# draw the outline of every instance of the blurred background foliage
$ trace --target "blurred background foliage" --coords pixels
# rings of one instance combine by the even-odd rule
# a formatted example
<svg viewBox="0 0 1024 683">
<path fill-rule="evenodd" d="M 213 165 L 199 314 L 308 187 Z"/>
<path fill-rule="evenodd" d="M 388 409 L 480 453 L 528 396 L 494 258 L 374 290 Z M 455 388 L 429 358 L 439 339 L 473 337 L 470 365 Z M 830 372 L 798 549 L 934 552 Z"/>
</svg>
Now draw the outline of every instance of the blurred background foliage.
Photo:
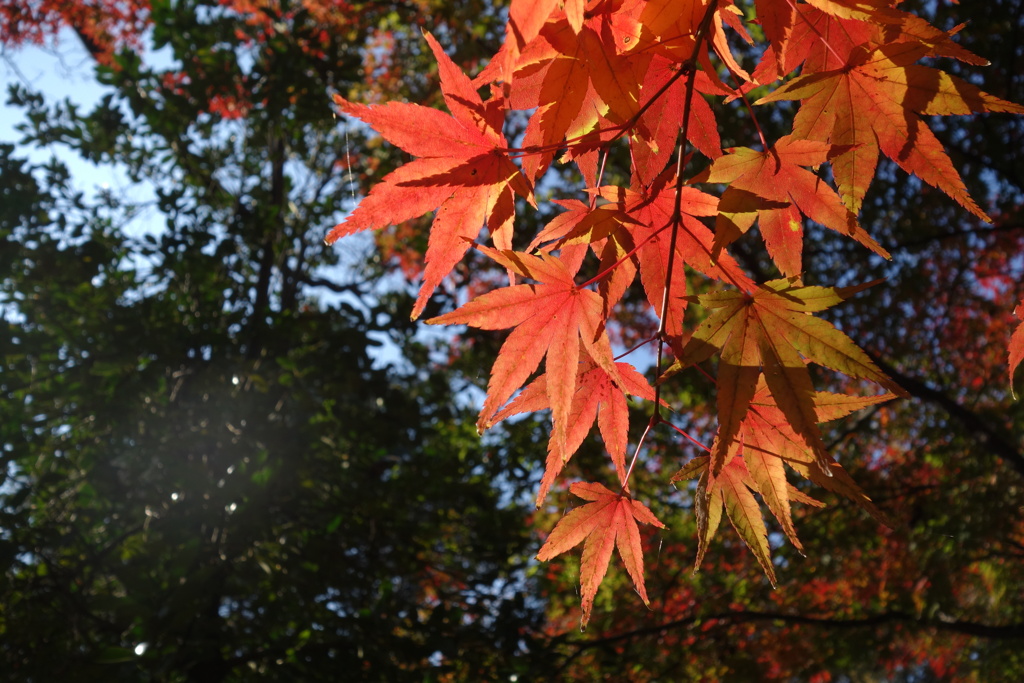
<svg viewBox="0 0 1024 683">
<path fill-rule="evenodd" d="M 473 407 L 501 337 L 467 330 L 452 347 L 407 322 L 412 300 L 400 277 L 417 273 L 425 223 L 415 222 L 326 249 L 322 237 L 402 157 L 363 127 L 334 118 L 327 93 L 371 103 L 399 98 L 439 106 L 436 70 L 419 30 L 429 28 L 471 74 L 501 45 L 505 3 L 484 1 L 203 0 L 97 3 L 37 0 L 28 12 L 0 11 L 0 40 L 11 52 L 27 41 L 80 40 L 95 60 L 96 83 L 106 95 L 87 112 L 11 76 L 7 105 L 23 113 L 19 140 L 0 141 L 0 298 L 4 309 L 0 415 L 0 655 L 7 680 L 157 681 L 800 680 L 1016 680 L 1024 675 L 1024 409 L 1009 397 L 1005 360 L 1013 305 L 1024 296 L 1024 122 L 1004 115 L 931 121 L 993 225 L 979 223 L 951 201 L 885 162 L 866 202 L 861 222 L 895 257 L 887 263 L 810 226 L 804 277 L 810 285 L 889 279 L 834 311 L 833 321 L 869 350 L 913 396 L 836 422 L 826 435 L 838 458 L 895 523 L 887 530 L 846 502 L 808 490 L 830 506 L 796 518 L 807 558 L 773 535 L 780 585 L 773 591 L 731 529 L 723 529 L 698 575 L 691 574 L 696 543 L 690 491 L 667 480 L 696 450 L 665 432 L 649 444 L 632 487 L 671 528 L 647 538 L 649 612 L 616 567 L 601 592 L 587 633 L 579 633 L 578 561 L 533 562 L 542 534 L 573 503 L 563 487 L 537 512 L 531 506 L 545 449 L 545 415 L 478 438 Z M 1023 1 L 905 3 L 946 30 L 969 19 L 959 41 L 994 63 L 985 70 L 941 64 L 1006 99 L 1024 103 Z M 688 372 L 670 388 L 676 423 L 707 443 L 712 435 L 711 385 Z M 97 166 L 115 166 L 150 193 L 143 198 L 95 189 L 61 160 L 69 153 Z M 472 255 L 434 299 L 426 315 L 449 309 L 492 277 Z M 715 105 L 727 144 L 751 144 L 754 134 L 742 107 Z M 605 456 L 596 438 L 569 465 L 567 477 L 599 478 Z M 759 279 L 774 277 L 754 235 L 735 245 L 742 264 Z M 651 319 L 639 300 L 626 302 L 622 319 L 641 328 Z M 770 138 L 788 133 L 787 119 L 756 111 Z M 578 177 L 566 168 L 549 185 L 560 196 L 578 187 Z M 623 342 L 645 337 L 624 327 Z"/>
</svg>

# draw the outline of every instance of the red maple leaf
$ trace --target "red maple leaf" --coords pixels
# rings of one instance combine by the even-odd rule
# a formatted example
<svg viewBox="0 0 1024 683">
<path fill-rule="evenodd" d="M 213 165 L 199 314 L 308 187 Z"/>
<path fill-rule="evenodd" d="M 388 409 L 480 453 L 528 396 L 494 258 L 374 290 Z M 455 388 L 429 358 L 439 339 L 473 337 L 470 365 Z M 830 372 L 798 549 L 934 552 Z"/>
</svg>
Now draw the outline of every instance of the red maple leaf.
<svg viewBox="0 0 1024 683">
<path fill-rule="evenodd" d="M 602 282 L 601 289 L 610 307 L 633 281 L 637 266 L 650 306 L 660 314 L 665 290 L 669 286 L 671 299 L 667 308 L 666 334 L 677 337 L 682 334 L 687 290 L 685 264 L 710 277 L 732 283 L 745 289 L 755 286 L 731 256 L 726 253 L 716 260 L 712 258 L 713 234 L 697 217 L 717 215 L 718 199 L 689 186 L 681 188 L 681 216 L 674 243 L 674 258 L 671 254 L 672 237 L 671 224 L 675 191 L 667 170 L 652 186 L 628 189 L 616 186 L 605 186 L 590 191 L 606 203 L 592 208 L 579 202 L 563 202 L 571 211 L 557 217 L 537 236 L 532 246 L 547 240 L 557 240 L 554 246 L 592 243 L 602 260 L 602 270 L 609 268 L 631 252 L 636 266 L 628 260 L 618 264 Z M 669 273 L 670 261 L 675 262 Z"/>
<path fill-rule="evenodd" d="M 613 549 L 617 548 L 629 575 L 645 605 L 649 605 L 643 577 L 643 553 L 637 521 L 665 528 L 647 507 L 624 493 L 614 494 L 601 484 L 577 482 L 571 485 L 570 492 L 590 502 L 571 511 L 558 522 L 537 555 L 538 560 L 547 561 L 586 541 L 581 562 L 582 628 L 586 627 L 597 590 L 607 571 Z"/>
<path fill-rule="evenodd" d="M 370 124 L 388 141 L 418 158 L 386 176 L 345 220 L 328 233 L 327 244 L 357 232 L 394 225 L 438 209 L 430 231 L 423 280 L 411 317 L 417 318 L 431 294 L 462 257 L 485 223 L 497 247 L 510 249 L 515 192 L 533 201 L 531 187 L 509 156 L 501 128 L 503 113 L 491 103 L 484 103 L 466 75 L 449 58 L 430 34 L 425 36 L 439 64 L 442 91 L 453 116 L 423 106 L 394 102 L 379 106 L 356 105 L 335 94 L 334 100 L 341 110 Z"/>
<path fill-rule="evenodd" d="M 678 78 L 678 65 L 659 54 L 652 59 L 641 89 L 641 106 L 648 106 L 639 122 L 650 135 L 631 136 L 630 145 L 635 183 L 646 186 L 651 185 L 664 168 L 675 148 L 676 141 L 682 124 L 686 100 L 686 79 Z M 714 113 L 707 101 L 700 94 L 731 95 L 730 91 L 723 89 L 703 71 L 697 71 L 694 81 L 696 92 L 690 100 L 690 111 L 687 130 L 689 139 L 700 152 L 712 159 L 721 157 L 721 142 Z M 661 94 L 661 89 L 673 78 L 677 79 Z M 659 92 L 659 97 L 652 99 Z"/>
<path fill-rule="evenodd" d="M 1014 376 L 1018 367 L 1024 359 L 1024 323 L 1020 323 L 1012 335 L 1009 345 L 1009 375 L 1011 388 L 1011 392 L 1016 399 L 1016 394 L 1013 388 Z M 1024 299 L 1015 309 L 1014 313 L 1019 319 L 1024 320 Z"/>
</svg>

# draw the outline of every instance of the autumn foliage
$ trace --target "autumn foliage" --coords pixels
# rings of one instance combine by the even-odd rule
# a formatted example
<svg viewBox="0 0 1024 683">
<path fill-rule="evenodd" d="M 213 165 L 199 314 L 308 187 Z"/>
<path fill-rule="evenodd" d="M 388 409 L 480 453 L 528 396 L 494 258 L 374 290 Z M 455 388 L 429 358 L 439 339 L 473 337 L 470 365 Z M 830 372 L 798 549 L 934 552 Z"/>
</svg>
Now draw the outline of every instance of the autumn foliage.
<svg viewBox="0 0 1024 683">
<path fill-rule="evenodd" d="M 987 62 L 959 46 L 952 36 L 885 0 L 755 0 L 755 15 L 747 18 L 731 0 L 512 0 L 504 46 L 474 80 L 457 67 L 430 33 L 424 36 L 437 61 L 447 113 L 413 104 L 362 105 L 335 95 L 338 110 L 370 125 L 388 141 L 416 158 L 380 181 L 326 241 L 407 221 L 435 210 L 414 318 L 468 250 L 474 247 L 508 273 L 511 282 L 429 322 L 510 331 L 495 362 L 478 424 L 481 431 L 516 413 L 551 409 L 552 428 L 538 506 L 596 421 L 618 483 L 613 491 L 598 483 L 573 483 L 569 490 L 586 502 L 560 520 L 537 557 L 546 561 L 584 542 L 581 571 L 584 626 L 614 547 L 646 603 L 639 523 L 662 526 L 629 483 L 651 429 L 675 429 L 661 389 L 680 372 L 712 372 L 717 388 L 717 435 L 709 446 L 680 431 L 680 440 L 704 448 L 670 478 L 675 482 L 697 479 L 698 566 L 725 515 L 774 583 L 775 570 L 758 495 L 793 545 L 800 546 L 790 512 L 792 504 L 821 505 L 793 481 L 805 480 L 853 501 L 881 522 L 886 519 L 829 453 L 818 425 L 905 393 L 845 333 L 819 315 L 877 282 L 853 288 L 803 283 L 804 226 L 812 222 L 855 241 L 868 253 L 888 258 L 888 251 L 857 220 L 882 154 L 979 217 L 985 217 L 923 116 L 1024 111 L 920 60 L 945 57 L 980 66 Z M 650 384 L 609 339 L 622 301 L 636 287 L 659 322 L 650 343 L 656 360 L 654 381 Z M 554 161 L 575 165 L 587 185 L 582 195 L 556 201 L 565 210 L 540 230 L 529 233 L 515 214 L 535 201 L 534 189 Z M 779 278 L 754 281 L 729 251 L 756 226 Z M 714 110 L 727 105 L 749 108 L 750 130 L 728 132 L 731 139 L 749 139 L 749 145 L 723 149 Z M 627 394 L 650 402 L 650 418 L 640 441 L 628 449 Z M 607 157 L 628 149 L 631 181 L 627 187 L 604 183 Z M 767 141 L 756 120 L 770 115 L 791 117 L 791 133 Z M 503 131 L 512 111 L 530 112 L 521 140 L 511 145 Z M 813 365 L 835 374 L 847 393 L 817 390 Z M 1023 327 L 1010 345 L 1010 375 L 1024 358 Z M 752 69 L 742 67 L 752 49 L 760 55 Z M 692 271 L 704 279 L 694 292 Z"/>
</svg>

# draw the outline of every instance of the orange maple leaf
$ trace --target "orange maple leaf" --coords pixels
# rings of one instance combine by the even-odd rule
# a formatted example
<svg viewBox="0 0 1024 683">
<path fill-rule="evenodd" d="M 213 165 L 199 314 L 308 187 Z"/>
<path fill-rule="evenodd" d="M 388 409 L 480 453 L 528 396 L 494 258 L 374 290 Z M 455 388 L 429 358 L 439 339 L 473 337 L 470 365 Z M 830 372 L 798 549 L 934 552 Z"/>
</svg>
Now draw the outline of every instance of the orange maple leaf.
<svg viewBox="0 0 1024 683">
<path fill-rule="evenodd" d="M 615 494 L 601 484 L 576 482 L 569 487 L 572 493 L 590 502 L 571 511 L 558 522 L 537 555 L 538 560 L 547 561 L 573 548 L 586 540 L 581 563 L 582 627 L 586 627 L 597 590 L 607 571 L 612 552 L 616 548 L 637 591 L 645 604 L 649 606 L 643 575 L 643 553 L 637 521 L 661 528 L 666 528 L 646 506 L 623 493 Z"/>
<path fill-rule="evenodd" d="M 1024 113 L 1024 107 L 993 96 L 966 82 L 947 73 L 913 63 L 931 52 L 931 46 L 908 42 L 900 42 L 873 49 L 860 47 L 852 51 L 849 64 L 840 69 L 798 76 L 760 100 L 756 104 L 785 100 L 803 100 L 794 122 L 794 134 L 807 139 L 824 141 L 834 146 L 850 146 L 832 159 L 834 174 L 841 194 L 850 210 L 856 213 L 874 176 L 880 151 L 906 171 L 944 192 L 981 219 L 990 220 L 969 195 L 963 182 L 941 144 L 919 116 L 997 112 Z"/>
<path fill-rule="evenodd" d="M 784 463 L 800 475 L 827 490 L 851 500 L 882 524 L 891 524 L 840 464 L 829 456 L 827 472 L 822 471 L 814 454 L 804 438 L 797 434 L 776 401 L 762 376 L 751 403 L 751 409 L 744 419 L 740 434 L 745 459 L 763 497 L 789 538 L 797 548 L 801 548 L 789 517 L 788 506 L 777 483 Z M 817 422 L 822 423 L 838 419 L 858 410 L 891 400 L 896 397 L 891 393 L 863 397 L 816 391 L 812 397 Z M 787 488 L 792 499 L 795 489 Z"/>
<path fill-rule="evenodd" d="M 830 148 L 827 143 L 801 139 L 788 135 L 779 139 L 769 151 L 758 152 L 749 148 L 731 148 L 728 154 L 717 159 L 691 181 L 729 184 L 720 201 L 715 233 L 714 256 L 748 230 L 757 216 L 769 253 L 781 272 L 787 276 L 795 276 L 802 272 L 803 227 L 800 218 L 801 213 L 817 223 L 850 237 L 879 255 L 889 259 L 889 254 L 859 226 L 856 216 L 843 204 L 836 193 L 826 182 L 804 167 L 814 167 L 826 161 Z"/>
<path fill-rule="evenodd" d="M 651 55 L 621 55 L 607 48 L 604 42 L 611 31 L 608 11 L 599 11 L 577 28 L 564 14 L 546 24 L 517 59 L 510 94 L 511 107 L 515 109 L 537 109 L 528 122 L 523 141 L 524 148 L 539 147 L 545 151 L 526 156 L 523 161 L 524 172 L 535 180 L 547 167 L 555 155 L 555 149 L 566 137 L 575 138 L 595 130 L 603 122 L 622 124 L 639 111 L 639 87 Z"/>
<path fill-rule="evenodd" d="M 724 253 L 719 260 L 712 259 L 713 233 L 696 217 L 717 215 L 718 199 L 689 186 L 681 188 L 681 216 L 675 240 L 675 256 L 671 255 L 672 234 L 671 225 L 675 192 L 671 172 L 667 171 L 649 187 L 627 189 L 615 186 L 605 186 L 597 190 L 601 198 L 613 204 L 625 214 L 621 229 L 630 235 L 629 243 L 638 245 L 635 258 L 648 300 L 654 310 L 660 313 L 665 292 L 669 287 L 671 299 L 667 309 L 666 334 L 675 337 L 681 336 L 683 329 L 683 316 L 687 305 L 685 264 L 710 277 L 731 283 L 743 289 L 751 288 L 755 285 L 730 255 Z M 669 273 L 669 262 L 673 260 L 673 267 Z"/>
<path fill-rule="evenodd" d="M 920 17 L 888 7 L 889 0 L 868 3 L 861 0 L 840 3 L 833 0 L 812 0 L 811 4 L 794 5 L 786 1 L 757 0 L 758 16 L 762 16 L 762 8 L 767 4 L 766 18 L 761 18 L 762 25 L 771 42 L 753 76 L 757 83 L 764 84 L 790 73 L 803 63 L 804 75 L 844 68 L 853 50 L 861 46 L 905 42 L 927 47 L 929 56 L 945 56 L 978 66 L 989 63 L 956 43 L 950 38 L 960 27 L 949 32 L 939 30 Z M 775 39 L 780 33 L 789 38 L 781 41 Z M 796 11 L 788 18 L 785 14 Z"/>
<path fill-rule="evenodd" d="M 671 255 L 672 234 L 671 227 L 675 191 L 670 171 L 666 171 L 651 186 L 628 189 L 617 186 L 605 186 L 589 191 L 608 203 L 592 208 L 580 202 L 559 202 L 570 211 L 553 219 L 534 241 L 533 246 L 548 240 L 556 240 L 554 247 L 562 247 L 580 244 L 592 244 L 601 259 L 602 271 L 618 263 L 601 284 L 601 291 L 606 300 L 606 310 L 619 299 L 634 279 L 637 267 L 650 305 L 659 314 L 667 285 L 670 289 L 671 299 L 667 309 L 666 334 L 676 337 L 682 335 L 687 290 L 685 264 L 710 277 L 746 288 L 754 286 L 730 254 L 725 254 L 716 260 L 712 258 L 713 233 L 696 217 L 717 215 L 718 199 L 692 187 L 681 187 L 681 216 L 675 240 L 675 255 Z M 634 251 L 634 245 L 638 245 L 631 260 L 619 262 L 627 254 Z M 669 273 L 669 261 L 674 261 L 673 267 Z"/>
<path fill-rule="evenodd" d="M 531 187 L 508 155 L 502 130 L 503 112 L 491 103 L 484 103 L 466 75 L 448 57 L 430 33 L 425 36 L 438 62 L 445 100 L 453 116 L 423 106 L 394 102 L 379 106 L 358 105 L 335 94 L 334 101 L 343 112 L 369 123 L 388 141 L 418 158 L 381 179 L 353 212 L 327 235 L 327 244 L 348 235 L 405 221 L 437 209 L 428 240 L 423 281 L 411 317 L 418 318 L 431 294 L 462 257 L 485 223 L 497 247 L 510 248 L 516 193 L 533 202 Z"/>
<path fill-rule="evenodd" d="M 641 30 L 640 39 L 628 47 L 635 52 L 654 49 L 676 61 L 689 59 L 694 48 L 701 24 L 709 7 L 705 2 L 680 2 L 676 0 L 645 0 L 638 21 Z M 743 12 L 733 5 L 733 0 L 713 0 L 716 7 L 708 28 L 710 32 L 709 40 L 705 41 L 698 56 L 698 62 L 711 77 L 717 79 L 717 72 L 708 59 L 708 51 L 712 46 L 719 58 L 733 74 L 747 82 L 751 78 L 740 66 L 730 50 L 722 25 L 726 23 L 733 29 L 749 44 L 753 42 L 739 18 Z"/>
<path fill-rule="evenodd" d="M 549 444 L 545 471 L 536 500 L 537 507 L 542 504 L 556 477 L 590 432 L 596 420 L 602 438 L 616 469 L 621 485 L 626 486 L 625 461 L 629 421 L 627 394 L 654 401 L 654 391 L 643 376 L 629 363 L 615 362 L 617 374 L 615 378 L 585 355 L 578 369 L 576 393 L 572 396 L 564 453 L 559 451 L 552 434 Z M 541 375 L 518 394 L 515 399 L 493 417 L 485 427 L 517 414 L 542 410 L 551 407 L 547 386 L 547 375 Z"/>
<path fill-rule="evenodd" d="M 794 12 L 790 20 L 783 15 L 769 18 L 769 24 L 764 26 L 767 36 L 771 40 L 752 76 L 754 82 L 743 85 L 745 91 L 751 90 L 758 84 L 766 84 L 791 73 L 803 64 L 803 74 L 815 73 L 843 68 L 851 51 L 857 47 L 871 42 L 875 34 L 873 24 L 864 21 L 843 19 L 824 12 L 808 4 L 793 5 L 785 1 L 767 0 L 773 5 L 781 5 Z M 769 29 L 789 36 L 784 42 L 778 42 L 768 33 Z M 758 0 L 758 14 L 766 0 Z M 772 25 L 771 21 L 777 21 L 779 25 Z M 827 42 L 821 37 L 828 36 Z"/>
<path fill-rule="evenodd" d="M 824 12 L 843 19 L 874 23 L 894 23 L 899 21 L 901 13 L 890 8 L 891 0 L 808 0 L 809 4 Z"/>
<path fill-rule="evenodd" d="M 793 32 L 796 15 L 796 7 L 787 2 L 778 2 L 774 0 L 755 0 L 756 16 L 769 43 L 772 51 L 772 55 L 765 55 L 766 60 L 774 57 L 778 65 L 784 65 L 792 43 L 790 39 Z M 759 74 L 755 70 L 754 79 L 758 78 Z"/>
<path fill-rule="evenodd" d="M 569 419 L 573 398 L 576 392 L 581 343 L 591 359 L 617 380 L 618 373 L 604 328 L 602 298 L 595 292 L 577 287 L 572 272 L 561 258 L 545 254 L 538 256 L 517 252 L 496 250 L 480 247 L 481 251 L 514 273 L 541 283 L 516 285 L 498 289 L 478 297 L 452 312 L 429 320 L 427 324 L 465 324 L 482 329 L 495 330 L 515 327 L 504 343 L 493 365 L 486 398 L 478 420 L 478 428 L 483 430 L 493 422 L 494 415 L 525 382 L 546 356 L 547 396 L 553 413 L 553 439 L 560 457 L 565 457 Z"/>
<path fill-rule="evenodd" d="M 575 200 L 552 200 L 568 210 L 554 217 L 534 239 L 528 249 L 533 250 L 543 243 L 555 242 L 544 247 L 545 252 L 558 247 L 564 256 L 575 254 L 571 249 L 574 245 L 589 245 L 601 261 L 599 271 L 608 273 L 598 282 L 598 290 L 603 300 L 606 315 L 623 296 L 635 278 L 636 268 L 632 260 L 625 257 L 634 247 L 629 231 L 620 229 L 625 223 L 636 223 L 620 205 L 611 203 L 594 206 Z"/>
<path fill-rule="evenodd" d="M 726 462 L 717 476 L 711 472 L 709 456 L 699 456 L 672 477 L 674 482 L 700 475 L 695 496 L 695 511 L 698 528 L 698 550 L 693 571 L 699 568 L 709 544 L 720 524 L 723 507 L 725 509 L 732 524 L 744 542 L 754 553 L 773 586 L 776 582 L 767 537 L 767 531 L 759 506 L 753 494 L 758 489 L 742 457 L 733 457 Z"/>
</svg>

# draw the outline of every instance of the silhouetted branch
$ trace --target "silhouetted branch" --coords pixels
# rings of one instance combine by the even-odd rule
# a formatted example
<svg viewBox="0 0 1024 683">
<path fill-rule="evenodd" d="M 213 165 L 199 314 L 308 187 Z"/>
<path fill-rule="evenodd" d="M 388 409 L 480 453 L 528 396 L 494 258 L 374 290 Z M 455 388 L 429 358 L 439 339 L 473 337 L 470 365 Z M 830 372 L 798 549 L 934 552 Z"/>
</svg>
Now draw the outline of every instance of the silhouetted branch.
<svg viewBox="0 0 1024 683">
<path fill-rule="evenodd" d="M 942 408 L 953 418 L 957 420 L 980 438 L 981 442 L 995 455 L 1011 466 L 1020 474 L 1024 476 L 1024 456 L 1018 447 L 997 431 L 996 427 L 968 408 L 959 403 L 955 399 L 939 390 L 933 388 L 920 379 L 904 374 L 883 360 L 869 353 L 869 355 L 879 368 L 916 398 L 932 403 Z"/>
<path fill-rule="evenodd" d="M 841 618 L 784 613 L 780 612 L 736 611 L 704 615 L 694 615 L 653 626 L 639 628 L 613 635 L 590 639 L 570 640 L 564 636 L 567 645 L 577 649 L 569 658 L 568 662 L 586 650 L 632 639 L 662 634 L 714 621 L 728 623 L 775 622 L 782 624 L 816 626 L 832 629 L 867 628 L 898 623 L 915 625 L 921 628 L 963 634 L 982 638 L 1001 639 L 1024 639 L 1024 623 L 993 625 L 954 619 L 925 618 L 901 611 L 890 611 L 859 618 Z"/>
</svg>

